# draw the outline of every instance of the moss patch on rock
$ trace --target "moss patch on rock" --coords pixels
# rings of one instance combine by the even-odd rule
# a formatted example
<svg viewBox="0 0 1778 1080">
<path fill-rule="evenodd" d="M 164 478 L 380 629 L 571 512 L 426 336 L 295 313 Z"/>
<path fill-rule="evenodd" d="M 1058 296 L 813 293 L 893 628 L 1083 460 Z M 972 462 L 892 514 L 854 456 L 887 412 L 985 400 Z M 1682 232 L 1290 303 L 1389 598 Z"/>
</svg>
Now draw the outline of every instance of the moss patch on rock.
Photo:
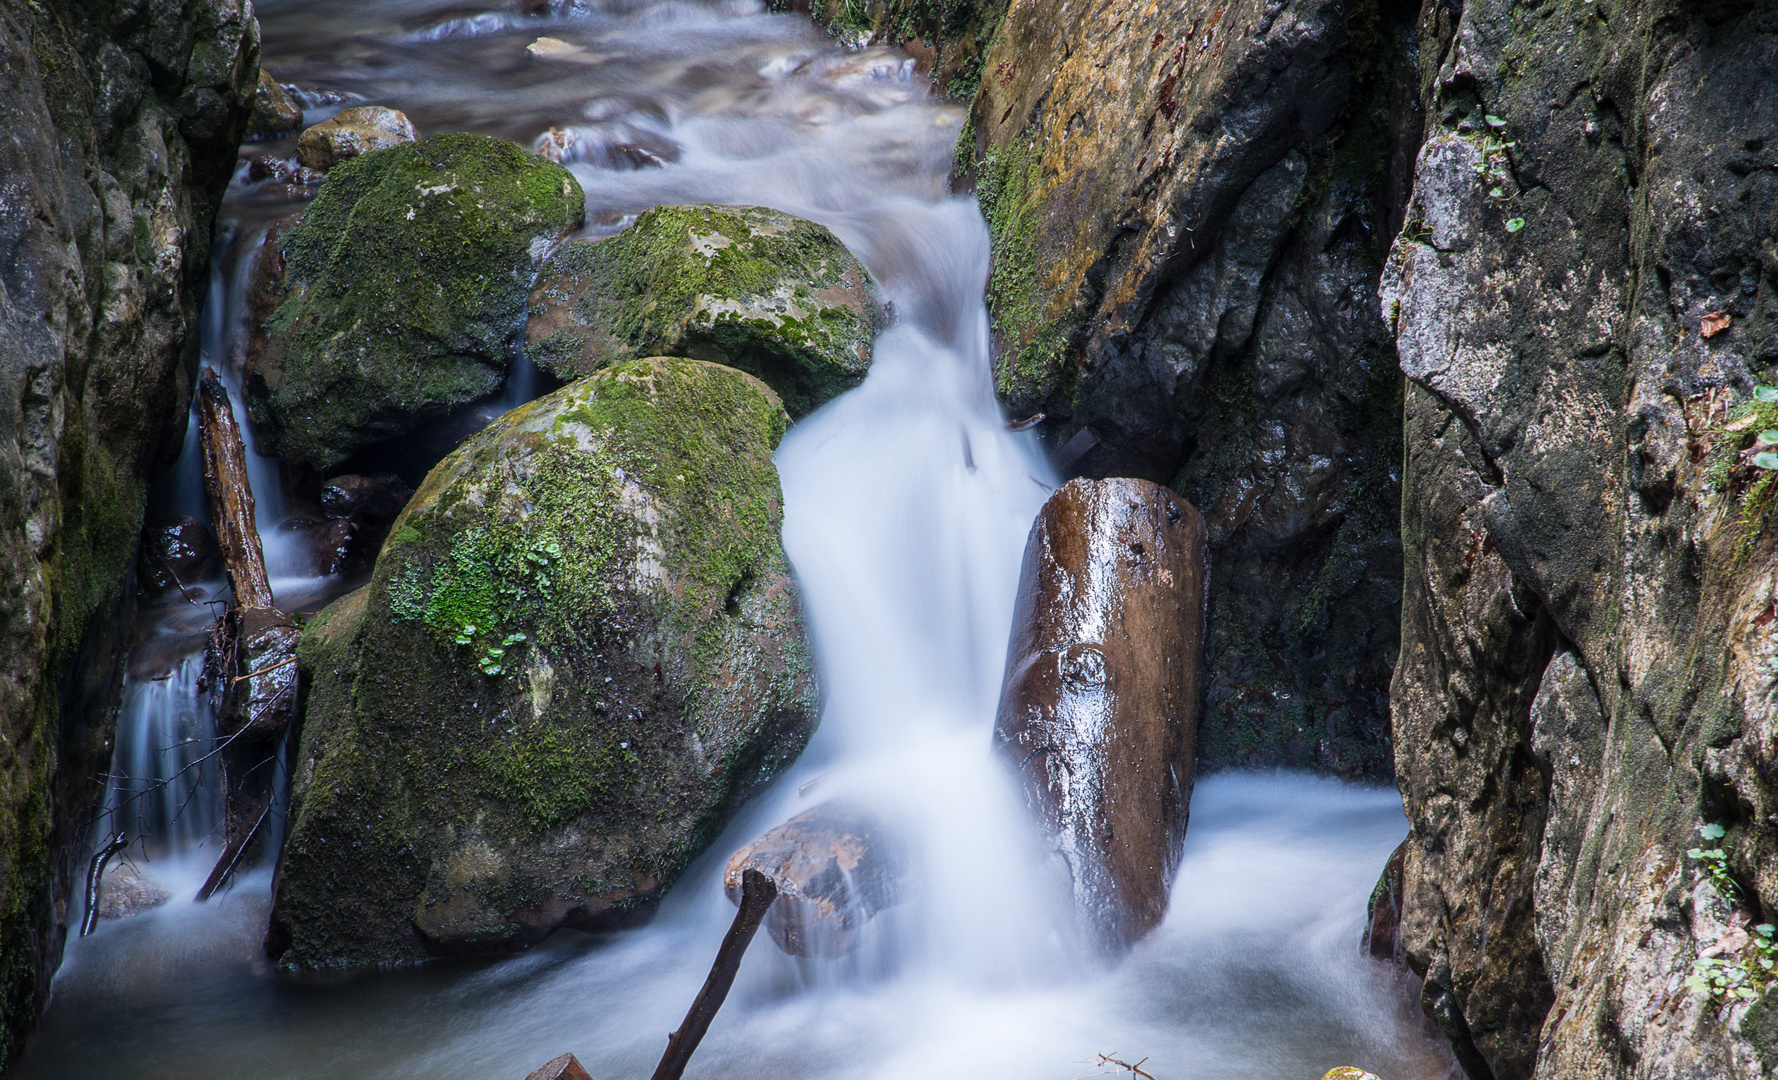
<svg viewBox="0 0 1778 1080">
<path fill-rule="evenodd" d="M 328 967 L 407 962 L 440 953 L 484 951 L 534 941 L 559 925 L 605 928 L 644 913 L 748 797 L 798 755 L 817 721 L 814 675 L 788 567 L 778 543 L 781 496 L 771 456 L 789 421 L 772 391 L 747 374 L 700 360 L 653 358 L 619 363 L 505 416 L 437 465 L 396 523 L 368 587 L 334 604 L 306 628 L 302 653 L 307 712 L 293 791 L 293 826 L 278 887 L 272 937 L 286 967 Z"/>
<path fill-rule="evenodd" d="M 449 133 L 354 158 L 336 165 L 300 223 L 282 235 L 264 256 L 258 302 L 262 316 L 248 355 L 248 401 L 263 447 L 325 471 L 366 445 L 405 433 L 426 417 L 498 391 L 520 339 L 527 293 L 544 254 L 582 223 L 585 198 L 568 171 L 500 139 Z"/>
<path fill-rule="evenodd" d="M 602 241 L 568 243 L 550 259 L 532 293 L 526 348 L 537 365 L 565 380 L 583 376 L 615 363 L 649 355 L 680 355 L 727 364 L 758 376 L 778 393 L 792 415 L 800 415 L 861 381 L 868 370 L 872 340 L 882 321 L 865 269 L 824 227 L 774 211 L 753 207 L 667 206 L 646 211 L 627 231 Z"/>
</svg>

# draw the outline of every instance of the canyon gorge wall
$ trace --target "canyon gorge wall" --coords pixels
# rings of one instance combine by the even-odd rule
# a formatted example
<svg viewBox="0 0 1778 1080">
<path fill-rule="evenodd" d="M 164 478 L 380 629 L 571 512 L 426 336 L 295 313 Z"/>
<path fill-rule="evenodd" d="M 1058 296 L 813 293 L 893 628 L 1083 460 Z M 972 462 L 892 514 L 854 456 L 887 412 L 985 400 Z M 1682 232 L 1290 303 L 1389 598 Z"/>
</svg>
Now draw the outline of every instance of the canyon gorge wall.
<svg viewBox="0 0 1778 1080">
<path fill-rule="evenodd" d="M 246 0 L 0 0 L 0 287 L 0 578 L 0 905 L 0 1073 L 41 1003 L 61 950 L 84 827 L 103 790 L 133 591 L 128 582 L 143 518 L 148 477 L 178 451 L 195 368 L 198 318 L 216 210 L 232 170 L 257 74 L 258 29 Z"/>
</svg>

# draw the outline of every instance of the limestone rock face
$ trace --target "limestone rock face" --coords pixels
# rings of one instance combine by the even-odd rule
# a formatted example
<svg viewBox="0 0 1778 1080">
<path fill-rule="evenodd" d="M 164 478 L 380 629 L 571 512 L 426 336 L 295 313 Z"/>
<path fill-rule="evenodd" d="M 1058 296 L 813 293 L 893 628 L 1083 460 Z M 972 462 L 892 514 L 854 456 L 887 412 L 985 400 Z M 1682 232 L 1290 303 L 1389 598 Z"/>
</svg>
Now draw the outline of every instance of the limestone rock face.
<svg viewBox="0 0 1778 1080">
<path fill-rule="evenodd" d="M 336 166 L 299 223 L 267 241 L 254 298 L 254 330 L 246 365 L 246 391 L 260 449 L 327 471 L 364 446 L 409 432 L 423 420 L 497 392 L 518 346 L 526 295 L 537 269 L 552 246 L 578 227 L 584 215 L 582 192 L 567 171 L 498 139 L 451 133 L 356 157 Z"/>
<path fill-rule="evenodd" d="M 580 378 L 614 362 L 652 355 L 679 355 L 723 363 L 759 377 L 778 392 L 792 416 L 798 416 L 864 379 L 880 314 L 869 277 L 857 260 L 823 227 L 776 211 L 752 207 L 668 206 L 645 211 L 624 233 L 598 241 L 565 244 L 546 265 L 531 296 L 525 346 L 534 363 L 562 379 Z"/>
<path fill-rule="evenodd" d="M 1770 4 L 1625 3 L 1604 20 L 1582 0 L 1531 8 L 1494 1 L 1425 9 L 1423 102 L 1430 127 L 1413 175 L 1413 200 L 1386 267 L 1381 298 L 1408 378 L 1402 536 L 1407 554 L 1401 656 L 1392 692 L 1398 773 L 1411 828 L 1404 856 L 1402 938 L 1408 964 L 1426 975 L 1425 1003 L 1473 1077 L 1748 1077 L 1778 1068 L 1778 1031 L 1768 994 L 1755 1003 L 1715 1003 L 1682 987 L 1694 958 L 1713 948 L 1737 956 L 1735 924 L 1778 909 L 1778 788 L 1774 784 L 1774 553 L 1769 477 L 1747 451 L 1778 413 L 1751 396 L 1778 356 L 1778 14 Z M 1686 854 L 1706 822 L 1727 830 L 1720 843 L 1745 899 L 1730 904 Z"/>
<path fill-rule="evenodd" d="M 405 962 L 441 953 L 487 952 L 534 941 L 559 926 L 610 927 L 640 918 L 745 800 L 798 755 L 817 721 L 814 675 L 789 570 L 779 546 L 780 493 L 771 455 L 789 421 L 772 391 L 745 373 L 699 361 L 657 358 L 619 364 L 507 414 L 438 464 L 395 523 L 369 585 L 330 606 L 306 628 L 300 652 L 308 696 L 292 794 L 292 826 L 278 880 L 269 946 L 287 967 L 342 967 Z"/>
<path fill-rule="evenodd" d="M 363 106 L 345 109 L 328 119 L 303 130 L 297 139 L 297 159 L 303 167 L 325 172 L 345 160 L 377 150 L 387 149 L 417 140 L 416 131 L 406 115 L 397 110 L 381 106 Z"/>
<path fill-rule="evenodd" d="M 1058 490 L 1038 513 L 1025 553 L 994 740 L 1020 776 L 1029 804 L 1070 873 L 1076 906 L 1087 935 L 1112 951 L 1126 947 L 1160 924 L 1185 832 L 1192 786 L 1201 683 L 1206 565 L 1204 526 L 1198 511 L 1160 486 L 1133 479 L 1073 480 Z"/>
<path fill-rule="evenodd" d="M 258 32 L 247 0 L 190 0 L 145 17 L 142 3 L 102 0 L 74 4 L 0 0 L 0 254 L 0 562 L 6 586 L 0 609 L 0 884 L 0 1074 L 8 1071 L 18 1039 L 44 1001 L 62 950 L 69 897 L 84 884 L 81 829 L 101 796 L 128 630 L 126 584 L 142 530 L 147 479 L 177 452 L 192 387 L 198 305 L 205 290 L 212 226 L 246 121 L 257 68 Z"/>
<path fill-rule="evenodd" d="M 1357 8 L 1324 0 L 1188 5 L 1101 4 L 1087 0 L 1013 0 L 986 59 L 958 169 L 973 179 L 994 244 L 987 296 L 995 332 L 997 389 L 1014 417 L 1045 413 L 1043 430 L 1054 447 L 1082 437 L 1093 448 L 1067 467 L 1082 476 L 1136 476 L 1169 486 L 1204 511 L 1211 550 L 1209 685 L 1198 755 L 1207 767 L 1311 767 L 1348 776 L 1386 777 L 1392 769 L 1387 692 L 1399 625 L 1400 382 L 1391 337 L 1372 305 L 1386 245 L 1401 221 L 1406 176 L 1423 124 L 1415 105 L 1418 34 L 1411 9 L 1389 4 Z"/>
<path fill-rule="evenodd" d="M 858 949 L 860 928 L 881 911 L 898 904 L 908 869 L 906 854 L 890 831 L 869 811 L 841 800 L 820 805 L 769 831 L 731 856 L 724 873 L 725 894 L 739 907 L 742 900 L 742 874 L 751 868 L 771 878 L 779 890 L 764 925 L 780 949 L 792 956 L 832 958 L 849 955 Z"/>
</svg>

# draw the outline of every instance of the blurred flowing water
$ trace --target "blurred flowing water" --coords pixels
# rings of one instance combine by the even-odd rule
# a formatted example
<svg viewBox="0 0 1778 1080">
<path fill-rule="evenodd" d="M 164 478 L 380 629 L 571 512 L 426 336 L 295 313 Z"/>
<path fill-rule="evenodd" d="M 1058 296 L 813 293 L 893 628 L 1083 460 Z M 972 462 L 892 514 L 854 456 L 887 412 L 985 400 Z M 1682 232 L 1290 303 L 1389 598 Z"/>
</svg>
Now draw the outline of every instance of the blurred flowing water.
<svg viewBox="0 0 1778 1080">
<path fill-rule="evenodd" d="M 767 205 L 826 224 L 869 267 L 894 315 L 865 384 L 796 424 L 776 455 L 785 495 L 784 535 L 813 632 L 825 700 L 823 726 L 794 770 L 748 808 L 673 890 L 648 928 L 595 937 L 568 932 L 510 959 L 344 977 L 295 977 L 272 972 L 261 951 L 271 873 L 259 869 L 209 905 L 194 905 L 181 872 L 215 815 L 213 791 L 188 825 L 143 819 L 180 889 L 171 903 L 71 942 L 50 1009 L 17 1073 L 30 1080 L 125 1068 L 136 1077 L 518 1078 L 568 1049 L 600 1080 L 647 1076 L 698 988 L 733 912 L 719 881 L 726 855 L 764 830 L 835 795 L 871 806 L 914 854 L 902 901 L 867 925 L 859 951 L 841 960 L 792 960 L 761 935 L 687 1075 L 730 1078 L 1073 1077 L 1113 1074 L 1098 1054 L 1136 1061 L 1158 1078 L 1315 1078 L 1335 1064 L 1361 1064 L 1391 1080 L 1444 1077 L 1449 1069 L 1391 975 L 1358 955 L 1370 884 L 1406 826 L 1394 791 L 1290 774 L 1203 777 L 1166 924 L 1115 965 L 1090 957 L 1072 941 L 1065 891 L 1042 874 L 1018 793 L 988 750 L 1021 555 L 1030 521 L 1056 482 L 1032 436 L 1010 432 L 992 392 L 985 308 L 988 236 L 973 199 L 952 197 L 947 179 L 964 111 L 933 98 L 907 57 L 888 49 L 846 50 L 800 16 L 764 14 L 752 0 L 568 0 L 479 7 L 426 0 L 267 0 L 259 4 L 266 68 L 302 89 L 310 123 L 356 101 L 401 107 L 424 133 L 469 129 L 530 144 L 549 131 L 588 194 L 589 232 L 614 232 L 650 205 L 696 202 Z M 206 330 L 206 356 L 225 369 L 238 365 L 242 300 L 258 235 L 301 202 L 281 184 L 249 182 L 244 169 L 231 193 Z M 150 760 L 131 715 L 202 729 L 189 656 L 192 615 L 152 622 L 168 676 L 132 675 L 119 737 L 119 773 L 169 775 L 184 759 Z M 268 552 L 285 595 L 313 600 L 340 586 L 309 579 L 276 542 Z M 287 507 L 277 468 L 255 460 L 262 533 L 271 537 Z M 187 455 L 156 496 L 187 514 L 202 502 L 189 438 Z M 524 368 L 486 416 L 545 388 Z M 290 155 L 286 140 L 249 146 L 249 154 Z"/>
</svg>

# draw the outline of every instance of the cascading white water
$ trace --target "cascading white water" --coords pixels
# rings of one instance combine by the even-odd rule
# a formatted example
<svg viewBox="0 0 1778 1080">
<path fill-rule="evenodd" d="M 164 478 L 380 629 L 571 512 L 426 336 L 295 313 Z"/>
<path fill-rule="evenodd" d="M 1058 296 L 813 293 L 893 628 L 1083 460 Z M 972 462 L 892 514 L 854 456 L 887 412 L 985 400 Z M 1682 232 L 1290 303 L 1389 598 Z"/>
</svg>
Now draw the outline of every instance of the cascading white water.
<svg viewBox="0 0 1778 1080">
<path fill-rule="evenodd" d="M 868 381 L 795 425 L 776 455 L 785 497 L 784 536 L 814 637 L 825 702 L 824 723 L 798 766 L 747 809 L 672 891 L 649 928 L 591 939 L 566 932 L 529 954 L 486 966 L 448 964 L 321 986 L 271 976 L 258 953 L 267 875 L 250 876 L 210 909 L 176 906 L 109 926 L 70 951 L 50 1014 L 19 1072 L 26 1080 L 89 1074 L 120 1057 L 140 1076 L 517 1078 L 566 1049 L 602 1080 L 647 1076 L 698 987 L 733 912 L 719 885 L 726 855 L 764 830 L 828 798 L 844 796 L 878 809 L 916 855 L 902 902 L 869 923 L 859 953 L 839 961 L 790 959 L 761 934 L 688 1075 L 736 1078 L 1070 1078 L 1100 1074 L 1096 1053 L 1120 1055 L 1161 1078 L 1316 1077 L 1333 1064 L 1363 1063 L 1393 1080 L 1442 1076 L 1448 1064 L 1425 1040 L 1388 979 L 1356 953 L 1371 877 L 1405 829 L 1395 793 L 1303 777 L 1222 776 L 1200 780 L 1170 917 L 1119 966 L 1103 966 L 1072 946 L 1064 897 L 1037 874 L 1025 812 L 989 742 L 1026 529 L 1055 481 L 1032 438 L 1009 431 L 992 392 L 983 294 L 989 241 L 973 200 L 951 197 L 946 182 L 962 110 L 930 98 L 902 56 L 884 50 L 844 53 L 793 16 L 763 16 L 752 2 L 578 3 L 542 19 L 430 0 L 262 0 L 267 65 L 279 74 L 405 108 L 423 131 L 467 128 L 527 141 L 555 124 L 581 129 L 579 177 L 595 227 L 610 230 L 652 204 L 696 202 L 767 205 L 826 224 L 870 268 L 897 320 L 878 340 Z M 218 328 L 238 320 L 242 282 L 214 301 Z M 627 170 L 626 146 L 645 146 L 662 166 Z M 524 47 L 545 33 L 559 43 L 537 57 Z"/>
</svg>

